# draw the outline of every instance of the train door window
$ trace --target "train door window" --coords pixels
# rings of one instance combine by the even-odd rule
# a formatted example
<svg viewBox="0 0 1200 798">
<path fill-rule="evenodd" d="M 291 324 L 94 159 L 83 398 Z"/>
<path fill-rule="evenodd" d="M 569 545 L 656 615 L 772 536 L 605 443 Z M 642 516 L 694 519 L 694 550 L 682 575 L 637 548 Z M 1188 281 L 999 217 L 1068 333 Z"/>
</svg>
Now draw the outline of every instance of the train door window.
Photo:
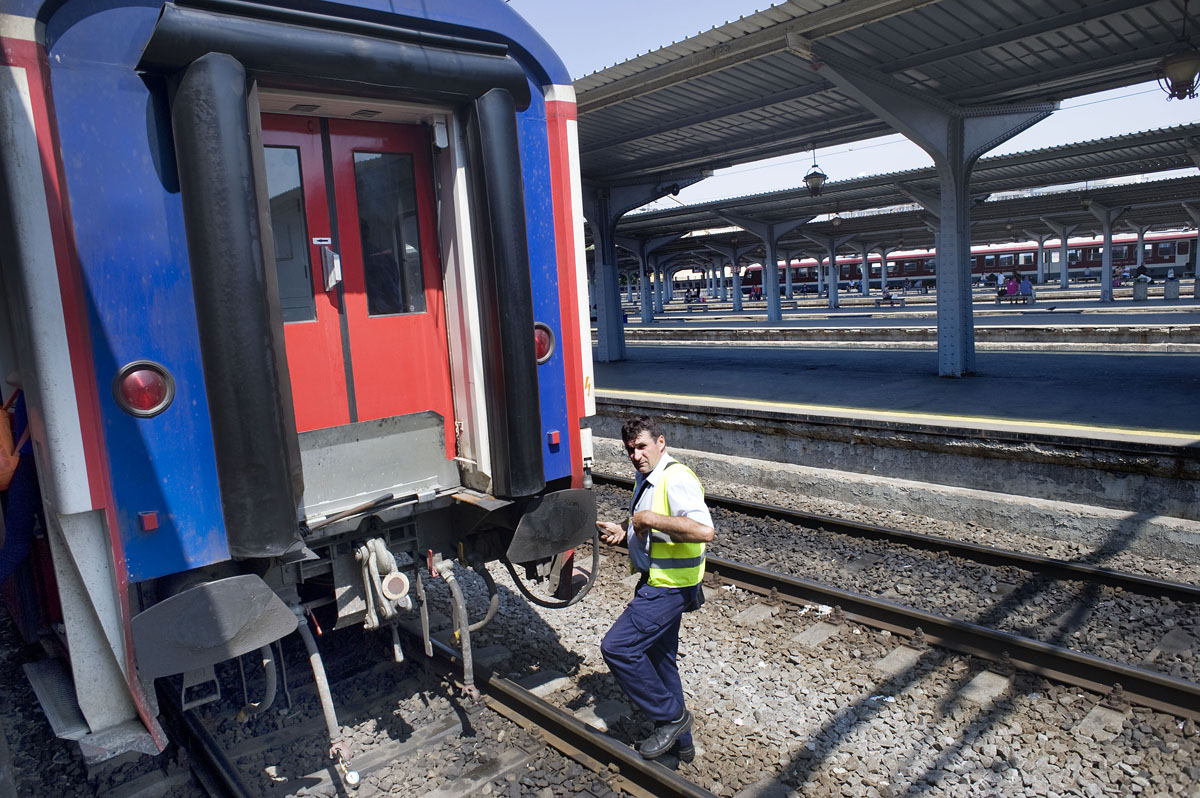
<svg viewBox="0 0 1200 798">
<path fill-rule="evenodd" d="M 1159 242 L 1158 247 L 1158 257 L 1161 259 L 1169 259 L 1174 257 L 1174 242 Z"/>
<path fill-rule="evenodd" d="M 1097 261 L 1101 259 L 1101 249 L 1097 247 L 1090 247 L 1085 250 L 1085 259 L 1089 261 Z"/>
<path fill-rule="evenodd" d="M 353 157 L 368 314 L 373 316 L 426 311 L 412 158 L 409 154 L 359 152 Z"/>
<path fill-rule="evenodd" d="M 281 312 L 284 323 L 316 320 L 316 316 L 300 166 L 299 149 L 291 147 L 265 147 L 264 153 Z"/>
<path fill-rule="evenodd" d="M 447 457 L 454 456 L 454 413 L 439 256 L 436 245 L 436 213 L 428 130 L 412 125 L 264 114 L 263 133 L 273 211 L 272 225 L 281 255 L 281 294 L 289 294 L 290 320 L 314 314 L 304 300 L 316 305 L 313 322 L 284 324 L 285 343 L 298 430 L 305 431 L 426 411 L 438 413 L 444 420 Z M 322 268 L 327 254 L 340 255 L 340 281 Z M 285 202 L 298 186 L 303 197 L 302 213 Z M 308 297 L 297 287 L 305 268 L 310 275 Z M 289 229 L 284 223 L 295 217 L 297 223 Z"/>
<path fill-rule="evenodd" d="M 1049 262 L 1055 264 L 1060 263 L 1061 259 L 1061 252 L 1057 250 L 1049 252 Z"/>
<path fill-rule="evenodd" d="M 1178 255 L 1186 255 L 1190 254 L 1190 242 L 1186 241 L 1179 241 L 1176 245 L 1176 250 Z"/>
</svg>

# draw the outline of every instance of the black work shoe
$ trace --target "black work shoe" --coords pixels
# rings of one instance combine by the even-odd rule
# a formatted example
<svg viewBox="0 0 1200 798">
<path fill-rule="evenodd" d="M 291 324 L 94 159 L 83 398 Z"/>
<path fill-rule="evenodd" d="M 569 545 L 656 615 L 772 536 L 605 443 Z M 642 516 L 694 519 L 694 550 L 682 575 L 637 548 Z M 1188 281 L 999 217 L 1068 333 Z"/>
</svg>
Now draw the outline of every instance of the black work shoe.
<svg viewBox="0 0 1200 798">
<path fill-rule="evenodd" d="M 667 752 L 675 743 L 679 736 L 690 729 L 693 721 L 691 713 L 685 708 L 678 719 L 660 725 L 644 740 L 639 744 L 639 752 L 645 759 L 654 759 Z"/>
<path fill-rule="evenodd" d="M 691 763 L 695 758 L 695 750 L 694 745 L 683 746 L 677 742 L 669 751 L 654 760 L 657 763 L 670 770 L 674 771 L 678 769 L 682 763 Z"/>
</svg>

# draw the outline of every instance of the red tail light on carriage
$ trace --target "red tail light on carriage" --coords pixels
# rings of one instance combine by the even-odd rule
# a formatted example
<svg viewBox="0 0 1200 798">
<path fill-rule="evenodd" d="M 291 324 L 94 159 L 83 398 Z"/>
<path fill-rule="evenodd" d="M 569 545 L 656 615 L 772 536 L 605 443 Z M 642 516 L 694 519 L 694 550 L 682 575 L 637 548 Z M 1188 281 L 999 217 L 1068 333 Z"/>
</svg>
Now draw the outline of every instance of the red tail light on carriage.
<svg viewBox="0 0 1200 798">
<path fill-rule="evenodd" d="M 534 334 L 536 361 L 539 365 L 548 361 L 554 351 L 555 345 L 555 338 L 553 333 L 547 325 L 538 321 L 534 326 Z"/>
<path fill-rule="evenodd" d="M 131 415 L 148 418 L 157 415 L 165 410 L 173 399 L 175 391 L 174 380 L 164 367 L 152 361 L 136 361 L 126 365 L 120 369 L 113 381 L 113 395 L 119 407 Z"/>
</svg>

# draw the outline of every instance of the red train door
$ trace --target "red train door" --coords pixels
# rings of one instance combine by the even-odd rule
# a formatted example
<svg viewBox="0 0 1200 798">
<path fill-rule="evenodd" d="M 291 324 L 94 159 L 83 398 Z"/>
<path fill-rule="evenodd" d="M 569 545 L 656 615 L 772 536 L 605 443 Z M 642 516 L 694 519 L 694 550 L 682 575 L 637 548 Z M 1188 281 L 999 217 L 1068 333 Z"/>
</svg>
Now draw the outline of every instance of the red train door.
<svg viewBox="0 0 1200 798">
<path fill-rule="evenodd" d="M 415 126 L 267 114 L 263 115 L 263 141 L 286 345 L 298 430 L 303 431 L 427 410 L 439 412 L 446 422 L 447 457 L 454 454 L 453 415 L 443 295 L 435 220 L 432 169 L 425 130 Z"/>
</svg>

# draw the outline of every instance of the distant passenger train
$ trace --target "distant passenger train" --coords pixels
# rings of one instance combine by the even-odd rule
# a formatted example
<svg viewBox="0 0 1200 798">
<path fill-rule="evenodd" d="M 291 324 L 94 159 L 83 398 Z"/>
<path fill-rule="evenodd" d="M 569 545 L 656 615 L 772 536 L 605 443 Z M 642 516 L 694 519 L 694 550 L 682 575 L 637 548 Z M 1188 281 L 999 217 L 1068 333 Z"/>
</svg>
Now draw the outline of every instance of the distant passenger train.
<svg viewBox="0 0 1200 798">
<path fill-rule="evenodd" d="M 1150 233 L 1145 237 L 1143 262 L 1154 279 L 1163 279 L 1172 269 L 1177 277 L 1191 276 L 1196 272 L 1196 232 Z M 1036 277 L 1037 247 L 1029 244 L 1011 244 L 972 247 L 972 273 L 979 282 L 997 272 L 1007 275 L 1014 271 Z M 932 251 L 907 251 L 888 257 L 889 285 L 896 285 L 906 280 L 936 283 L 936 253 Z M 1077 282 L 1100 279 L 1102 238 L 1071 239 L 1067 250 L 1069 279 Z M 1116 270 L 1133 269 L 1137 262 L 1137 236 L 1119 235 L 1114 237 L 1112 263 Z M 793 287 L 814 286 L 818 281 L 816 258 L 806 258 L 791 264 Z M 861 279 L 861 255 L 838 256 L 839 287 L 845 288 Z M 1048 260 L 1044 267 L 1045 281 L 1059 281 L 1061 251 L 1057 245 L 1043 249 Z M 742 279 L 743 292 L 761 284 L 761 267 L 757 264 L 744 268 Z M 675 291 L 702 288 L 704 281 L 695 277 L 675 281 Z M 881 271 L 880 257 L 873 253 L 869 258 L 872 285 L 878 285 Z M 780 268 L 781 291 L 785 284 L 785 272 Z"/>
<path fill-rule="evenodd" d="M 307 627 L 314 612 L 328 626 L 362 625 L 395 633 L 396 621 L 425 613 L 421 580 L 454 577 L 453 562 L 478 568 L 497 559 L 525 566 L 527 576 L 563 573 L 566 552 L 594 534 L 595 498 L 588 488 L 591 440 L 580 420 L 593 414 L 581 200 L 573 87 L 563 63 L 504 0 L 285 2 L 281 0 L 7 0 L 0 18 L 0 197 L 0 377 L 18 371 L 34 444 L 8 494 L 26 513 L 6 531 L 3 562 L 16 570 L 4 594 L 22 633 L 59 657 L 29 670 L 42 703 L 70 722 L 55 729 L 96 761 L 133 749 L 154 754 L 167 743 L 156 707 L 154 680 L 187 672 L 183 687 L 217 683 L 212 667 L 300 631 L 320 664 Z M 331 754 L 348 774 L 348 743 L 332 738 Z M 467 654 L 470 627 L 483 624 L 453 612 Z"/>
</svg>

